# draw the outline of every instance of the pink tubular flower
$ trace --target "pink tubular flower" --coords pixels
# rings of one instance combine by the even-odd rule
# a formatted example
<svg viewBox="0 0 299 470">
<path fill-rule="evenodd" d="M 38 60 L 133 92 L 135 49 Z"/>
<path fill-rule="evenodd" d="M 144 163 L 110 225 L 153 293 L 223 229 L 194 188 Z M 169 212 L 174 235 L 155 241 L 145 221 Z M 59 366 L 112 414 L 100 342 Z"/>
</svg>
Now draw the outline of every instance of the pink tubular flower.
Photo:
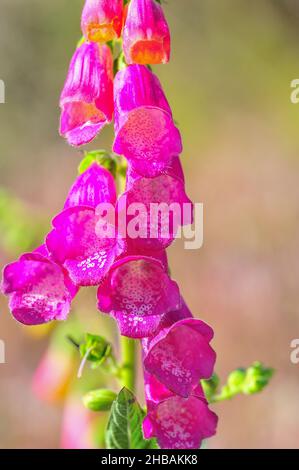
<svg viewBox="0 0 299 470">
<path fill-rule="evenodd" d="M 103 43 L 108 42 L 120 37 L 123 23 L 123 0 L 86 0 L 82 15 L 81 23 L 82 31 L 87 41 L 98 42 Z"/>
<path fill-rule="evenodd" d="M 199 320 L 192 318 L 191 314 L 184 302 L 180 312 L 176 312 L 166 315 L 162 323 L 156 336 L 143 340 L 144 358 L 144 366 L 145 370 L 154 376 L 172 392 L 183 397 L 188 397 L 201 379 L 208 379 L 212 375 L 216 358 L 216 354 L 209 344 L 213 337 L 213 330 L 207 325 Z"/>
<path fill-rule="evenodd" d="M 113 265 L 108 275 L 98 289 L 98 307 L 100 311 L 110 314 L 118 322 L 122 335 L 134 338 L 141 338 L 151 335 L 158 327 L 165 313 L 180 308 L 180 296 L 178 287 L 176 283 L 170 279 L 162 264 L 153 258 L 141 256 L 132 256 L 120 260 Z"/>
<path fill-rule="evenodd" d="M 72 281 L 78 286 L 91 286 L 98 285 L 107 273 L 110 267 L 122 250 L 122 242 L 118 238 L 114 226 L 107 225 L 107 233 L 104 237 L 104 229 L 99 234 L 98 227 L 102 228 L 101 219 L 97 214 L 94 208 L 86 206 L 76 206 L 65 210 L 55 217 L 52 223 L 54 228 L 47 236 L 46 243 L 49 251 L 55 260 L 64 266 L 67 270 Z"/>
<path fill-rule="evenodd" d="M 105 45 L 101 46 L 95 43 L 83 43 L 76 51 L 72 59 L 66 81 L 61 95 L 60 102 L 61 111 L 60 134 L 66 138 L 69 143 L 74 146 L 79 146 L 88 143 L 95 138 L 99 131 L 107 124 L 111 122 L 113 114 L 113 60 L 111 51 L 109 47 Z"/>
<path fill-rule="evenodd" d="M 127 182 L 126 191 L 120 198 L 118 204 L 118 211 L 128 214 L 128 207 L 133 211 L 127 216 L 128 228 L 130 223 L 138 224 L 138 232 L 135 239 L 128 234 L 128 243 L 137 250 L 144 250 L 144 252 L 160 250 L 167 248 L 173 242 L 180 226 L 192 224 L 193 218 L 193 204 L 186 195 L 182 168 L 178 157 L 174 157 L 169 168 L 165 169 L 165 173 L 153 178 L 148 178 L 140 176 L 129 167 L 127 175 Z"/>
<path fill-rule="evenodd" d="M 153 177 L 162 173 L 169 165 L 173 157 L 180 154 L 182 150 L 181 136 L 173 121 L 171 110 L 158 79 L 145 65 L 132 65 L 117 73 L 114 84 L 115 90 L 115 134 L 114 151 L 125 156 L 131 164 L 134 170 L 145 177 Z"/>
<path fill-rule="evenodd" d="M 110 172 L 97 163 L 93 163 L 88 169 L 77 178 L 72 187 L 65 202 L 64 209 L 68 209 L 68 208 L 82 205 L 95 208 L 102 203 L 108 203 L 115 205 L 117 199 L 115 182 Z"/>
<path fill-rule="evenodd" d="M 160 448 L 165 449 L 199 449 L 203 439 L 211 437 L 215 434 L 218 420 L 216 414 L 209 410 L 208 405 L 200 385 L 195 388 L 192 393 L 187 399 L 175 395 L 167 389 L 152 376 L 145 374 L 145 392 L 148 410 L 148 414 L 143 423 L 143 430 L 146 439 L 156 437 Z"/>
<path fill-rule="evenodd" d="M 55 320 L 65 320 L 70 310 L 71 302 L 78 290 L 71 281 L 62 267 L 38 252 L 23 254 L 18 261 L 6 266 L 3 272 L 2 292 L 9 296 L 9 307 L 14 317 L 20 322 L 27 325 L 36 325 L 45 323 Z"/>
<path fill-rule="evenodd" d="M 170 58 L 170 34 L 168 25 L 164 15 L 162 7 L 154 0 L 131 0 L 128 8 L 128 12 L 123 35 L 123 44 L 126 61 L 129 64 L 154 64 L 167 63 Z"/>
</svg>

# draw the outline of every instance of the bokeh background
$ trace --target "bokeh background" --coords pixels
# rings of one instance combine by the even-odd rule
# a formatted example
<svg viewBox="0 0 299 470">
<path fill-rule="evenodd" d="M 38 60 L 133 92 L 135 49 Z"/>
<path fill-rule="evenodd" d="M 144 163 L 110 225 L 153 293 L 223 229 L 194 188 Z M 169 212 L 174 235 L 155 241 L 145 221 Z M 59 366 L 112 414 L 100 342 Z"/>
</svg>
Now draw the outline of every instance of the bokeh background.
<svg viewBox="0 0 299 470">
<path fill-rule="evenodd" d="M 217 436 L 208 442 L 211 448 L 299 448 L 299 367 L 290 362 L 290 342 L 299 336 L 299 143 L 298 135 L 299 106 L 290 102 L 290 82 L 299 76 L 298 42 L 299 38 L 299 1 L 294 0 L 170 0 L 164 6 L 172 31 L 173 43 L 171 64 L 155 69 L 162 81 L 184 139 L 183 163 L 185 168 L 188 192 L 192 199 L 205 205 L 205 244 L 200 251 L 186 251 L 179 241 L 170 250 L 171 270 L 193 312 L 215 328 L 214 346 L 218 354 L 217 371 L 223 380 L 231 370 L 239 366 L 247 366 L 257 359 L 277 369 L 272 383 L 262 394 L 251 397 L 239 397 L 214 407 L 220 418 Z M 0 105 L 0 173 L 1 177 L 0 232 L 1 266 L 14 259 L 23 251 L 40 242 L 50 226 L 50 220 L 61 208 L 69 187 L 74 179 L 81 154 L 68 146 L 58 135 L 59 95 L 75 45 L 80 36 L 79 19 L 83 0 L 0 0 L 0 77 L 6 83 L 6 104 Z M 24 329 L 11 318 L 3 295 L 0 304 L 0 338 L 6 342 L 6 365 L 0 365 L 0 448 L 54 448 L 60 445 L 63 404 L 45 404 L 32 393 L 32 376 L 48 344 L 48 338 L 41 331 Z M 111 338 L 116 337 L 113 322 L 99 317 L 93 293 L 82 292 L 73 305 L 85 328 L 94 333 L 107 331 Z M 109 127 L 99 137 L 91 148 L 110 148 L 113 136 Z"/>
</svg>

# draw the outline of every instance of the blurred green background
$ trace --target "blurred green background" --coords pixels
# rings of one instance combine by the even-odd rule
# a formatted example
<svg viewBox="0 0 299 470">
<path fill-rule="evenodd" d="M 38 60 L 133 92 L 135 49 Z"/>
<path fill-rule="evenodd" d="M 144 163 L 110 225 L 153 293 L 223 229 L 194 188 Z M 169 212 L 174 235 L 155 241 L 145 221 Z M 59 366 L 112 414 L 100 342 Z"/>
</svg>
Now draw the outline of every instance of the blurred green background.
<svg viewBox="0 0 299 470">
<path fill-rule="evenodd" d="M 290 363 L 290 342 L 299 336 L 299 141 L 298 136 L 299 106 L 290 102 L 290 82 L 299 76 L 299 1 L 294 0 L 170 0 L 164 6 L 172 31 L 173 42 L 171 64 L 154 68 L 161 79 L 183 136 L 184 144 L 183 160 L 189 196 L 205 205 L 205 244 L 200 251 L 186 251 L 179 241 L 170 250 L 171 269 L 193 313 L 208 322 L 215 330 L 214 346 L 218 354 L 217 371 L 223 378 L 234 368 L 248 365 L 258 359 L 275 368 L 276 374 L 269 387 L 259 396 L 241 397 L 214 407 L 220 418 L 217 436 L 209 441 L 209 447 L 226 448 L 299 447 L 299 367 Z M 14 259 L 49 228 L 51 219 L 62 206 L 69 187 L 75 177 L 81 153 L 67 146 L 58 134 L 58 99 L 75 45 L 80 36 L 79 21 L 83 0 L 0 0 L 0 78 L 6 83 L 6 104 L 0 106 L 0 186 L 11 195 L 1 197 L 0 217 L 1 266 Z M 38 402 L 31 389 L 32 374 L 48 341 L 34 339 L 10 317 L 6 300 L 1 297 L 0 336 L 6 343 L 6 365 L 0 365 L 0 448 L 31 447 L 58 447 L 62 408 Z M 113 321 L 100 319 L 93 296 L 83 292 L 75 302 L 75 309 L 85 312 L 94 329 L 112 329 Z M 112 128 L 107 128 L 90 148 L 110 148 L 113 136 Z M 18 234 L 9 234 L 10 218 L 19 220 Z M 9 217 L 4 207 L 11 204 L 15 212 Z M 19 208 L 18 198 L 26 205 Z M 32 238 L 32 227 L 38 235 Z"/>
</svg>

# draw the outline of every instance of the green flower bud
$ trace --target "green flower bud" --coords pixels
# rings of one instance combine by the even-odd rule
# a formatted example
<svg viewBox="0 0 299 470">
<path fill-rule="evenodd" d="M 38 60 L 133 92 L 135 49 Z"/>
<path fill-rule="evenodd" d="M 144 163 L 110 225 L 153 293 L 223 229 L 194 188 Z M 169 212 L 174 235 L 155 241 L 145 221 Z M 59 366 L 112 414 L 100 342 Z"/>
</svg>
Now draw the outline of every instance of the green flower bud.
<svg viewBox="0 0 299 470">
<path fill-rule="evenodd" d="M 210 379 L 206 380 L 202 380 L 201 383 L 205 395 L 208 401 L 210 401 L 214 395 L 216 395 L 219 386 L 220 380 L 217 374 L 213 374 L 213 375 Z"/>
<path fill-rule="evenodd" d="M 272 368 L 268 368 L 264 367 L 261 363 L 257 362 L 247 369 L 246 378 L 243 388 L 243 393 L 248 395 L 258 393 L 262 391 L 268 384 L 270 380 L 273 375 L 274 371 Z"/>
<path fill-rule="evenodd" d="M 98 366 L 102 364 L 107 358 L 111 353 L 111 344 L 104 339 L 103 337 L 95 335 L 89 334 L 85 334 L 85 342 L 81 343 L 79 348 L 80 352 L 82 358 L 86 358 L 86 360 L 94 363 Z"/>
<path fill-rule="evenodd" d="M 246 378 L 246 370 L 242 368 L 236 370 L 231 373 L 230 374 L 228 378 L 227 385 L 232 395 L 233 394 L 242 393 L 244 382 Z"/>
<path fill-rule="evenodd" d="M 109 390 L 103 389 L 100 389 L 88 392 L 83 398 L 84 406 L 90 410 L 95 411 L 109 411 L 111 407 L 114 400 L 116 399 L 117 395 L 115 392 Z"/>
</svg>

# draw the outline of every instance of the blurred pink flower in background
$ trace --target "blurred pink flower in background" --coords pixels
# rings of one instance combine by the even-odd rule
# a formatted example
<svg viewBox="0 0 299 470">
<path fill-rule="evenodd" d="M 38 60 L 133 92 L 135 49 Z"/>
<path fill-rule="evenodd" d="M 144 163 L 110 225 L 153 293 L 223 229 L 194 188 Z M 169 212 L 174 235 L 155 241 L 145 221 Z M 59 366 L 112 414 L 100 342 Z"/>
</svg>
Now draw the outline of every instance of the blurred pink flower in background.
<svg viewBox="0 0 299 470">
<path fill-rule="evenodd" d="M 85 408 L 82 404 L 81 397 L 71 395 L 65 403 L 63 414 L 61 442 L 61 449 L 92 449 L 96 448 L 96 441 L 94 438 L 92 424 L 94 420 L 94 414 Z"/>
<path fill-rule="evenodd" d="M 50 346 L 41 360 L 34 374 L 32 385 L 33 393 L 41 400 L 48 402 L 55 402 L 64 400 L 69 390 L 70 384 L 74 376 L 76 362 L 73 355 L 69 354 L 64 350 L 55 349 Z"/>
</svg>

